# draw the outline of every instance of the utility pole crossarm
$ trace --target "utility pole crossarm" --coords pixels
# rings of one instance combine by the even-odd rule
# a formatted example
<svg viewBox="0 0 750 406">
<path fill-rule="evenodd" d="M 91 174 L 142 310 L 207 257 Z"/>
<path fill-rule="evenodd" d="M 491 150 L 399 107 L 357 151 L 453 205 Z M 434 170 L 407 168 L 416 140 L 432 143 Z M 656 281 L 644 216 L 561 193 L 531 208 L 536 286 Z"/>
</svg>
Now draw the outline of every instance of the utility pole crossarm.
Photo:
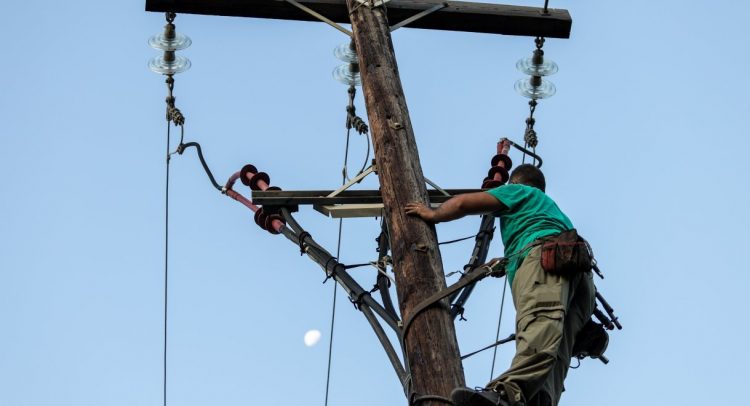
<svg viewBox="0 0 750 406">
<path fill-rule="evenodd" d="M 393 25 L 442 3 L 448 6 L 410 23 L 405 27 L 428 29 L 525 36 L 538 36 L 552 38 L 569 38 L 572 22 L 571 16 L 566 9 L 551 9 L 545 14 L 542 8 L 483 3 L 431 0 L 391 0 L 386 3 L 389 23 Z M 146 11 L 229 16 L 251 17 L 289 20 L 316 21 L 315 18 L 283 0 L 146 0 Z M 351 23 L 345 0 L 298 0 L 298 2 L 337 23 Z"/>
</svg>

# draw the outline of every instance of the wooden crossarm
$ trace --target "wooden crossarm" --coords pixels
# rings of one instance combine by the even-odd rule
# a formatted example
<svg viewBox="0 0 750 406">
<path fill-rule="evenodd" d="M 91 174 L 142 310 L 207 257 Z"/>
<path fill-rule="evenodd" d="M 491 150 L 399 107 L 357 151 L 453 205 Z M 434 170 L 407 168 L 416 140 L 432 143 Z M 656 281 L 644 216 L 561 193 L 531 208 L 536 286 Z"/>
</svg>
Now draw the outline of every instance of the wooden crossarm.
<svg viewBox="0 0 750 406">
<path fill-rule="evenodd" d="M 453 1 L 425 0 L 392 0 L 387 3 L 388 17 L 390 24 L 396 24 L 418 13 L 429 9 L 439 4 L 446 3 L 446 7 L 409 24 L 407 27 L 414 28 L 525 36 L 539 36 L 553 38 L 569 38 L 572 22 L 571 16 L 566 9 L 549 9 L 546 15 L 541 8 L 495 4 Z M 146 0 L 146 11 L 161 12 L 172 11 L 178 13 L 249 17 L 307 21 L 316 21 L 315 18 L 282 0 Z M 350 23 L 345 0 L 297 0 L 302 4 L 338 23 Z"/>
</svg>

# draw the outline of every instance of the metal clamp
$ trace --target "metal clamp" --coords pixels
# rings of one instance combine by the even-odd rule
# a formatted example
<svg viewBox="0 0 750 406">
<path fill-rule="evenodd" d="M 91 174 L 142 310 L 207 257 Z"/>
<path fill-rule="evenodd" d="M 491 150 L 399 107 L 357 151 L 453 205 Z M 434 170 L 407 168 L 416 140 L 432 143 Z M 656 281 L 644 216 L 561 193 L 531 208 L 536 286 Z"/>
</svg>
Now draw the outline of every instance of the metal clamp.
<svg viewBox="0 0 750 406">
<path fill-rule="evenodd" d="M 375 0 L 371 2 L 370 1 L 362 0 L 355 0 L 360 4 L 372 9 L 373 8 L 382 6 L 389 2 L 391 0 Z"/>
</svg>

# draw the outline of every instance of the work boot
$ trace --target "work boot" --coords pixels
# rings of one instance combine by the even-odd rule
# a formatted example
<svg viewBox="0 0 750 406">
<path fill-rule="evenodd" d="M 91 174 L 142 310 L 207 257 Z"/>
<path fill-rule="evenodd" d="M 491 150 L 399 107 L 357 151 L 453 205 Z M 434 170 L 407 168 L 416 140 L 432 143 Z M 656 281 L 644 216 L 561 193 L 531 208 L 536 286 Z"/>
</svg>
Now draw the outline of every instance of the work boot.
<svg viewBox="0 0 750 406">
<path fill-rule="evenodd" d="M 454 389 L 451 393 L 451 398 L 455 406 L 509 406 L 509 403 L 502 397 L 501 393 L 486 389 L 477 389 L 477 390 L 466 387 L 461 387 Z"/>
</svg>

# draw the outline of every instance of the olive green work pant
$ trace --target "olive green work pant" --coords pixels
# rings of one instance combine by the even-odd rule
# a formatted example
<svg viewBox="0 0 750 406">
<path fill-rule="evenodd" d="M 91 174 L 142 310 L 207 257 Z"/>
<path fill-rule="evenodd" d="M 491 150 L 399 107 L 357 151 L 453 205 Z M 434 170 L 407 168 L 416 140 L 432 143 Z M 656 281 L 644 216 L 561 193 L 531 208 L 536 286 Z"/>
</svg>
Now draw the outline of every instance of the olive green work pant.
<svg viewBox="0 0 750 406">
<path fill-rule="evenodd" d="M 527 405 L 556 406 L 564 389 L 563 385 L 570 363 L 575 336 L 589 319 L 593 313 L 595 304 L 595 289 L 591 272 L 579 273 L 568 278 L 546 272 L 542 269 L 540 259 L 541 247 L 537 246 L 531 249 L 516 273 L 512 287 L 512 295 L 516 312 L 516 353 L 508 370 L 486 386 L 499 391 L 504 390 L 512 406 Z"/>
</svg>

